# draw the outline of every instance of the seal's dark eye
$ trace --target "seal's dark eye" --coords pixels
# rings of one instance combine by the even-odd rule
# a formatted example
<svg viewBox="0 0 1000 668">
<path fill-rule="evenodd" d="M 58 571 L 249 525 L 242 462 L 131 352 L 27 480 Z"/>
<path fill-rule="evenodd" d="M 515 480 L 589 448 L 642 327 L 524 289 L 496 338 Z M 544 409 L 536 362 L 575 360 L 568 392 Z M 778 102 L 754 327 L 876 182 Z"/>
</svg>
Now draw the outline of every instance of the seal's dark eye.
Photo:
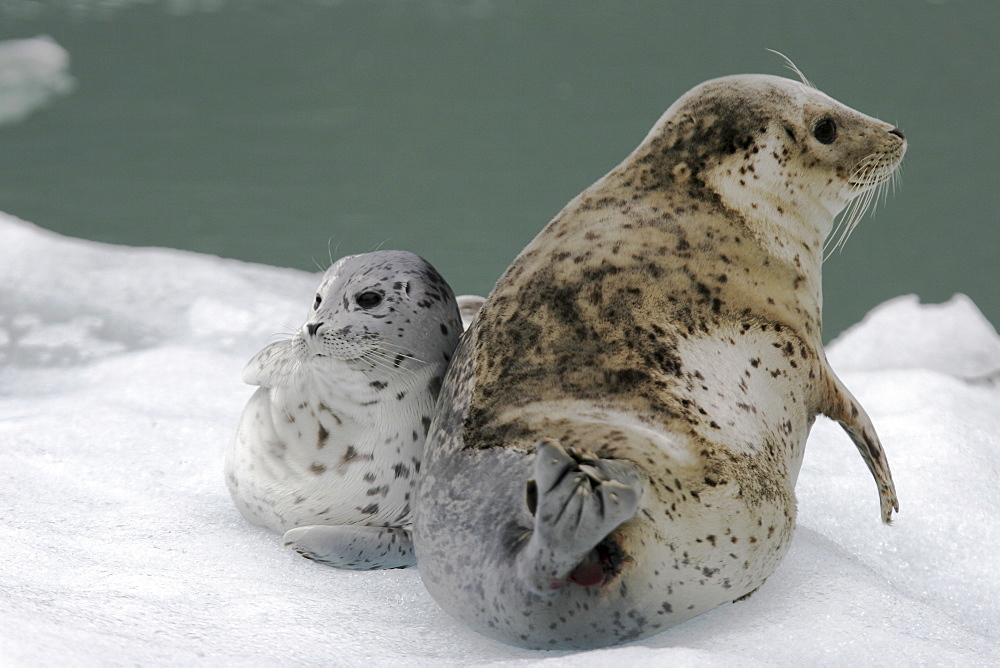
<svg viewBox="0 0 1000 668">
<path fill-rule="evenodd" d="M 813 133 L 814 137 L 822 144 L 830 144 L 837 138 L 837 126 L 834 120 L 828 117 L 826 117 L 817 122 L 814 128 Z"/>
<path fill-rule="evenodd" d="M 320 294 L 317 294 L 315 298 L 314 304 L 313 306 L 314 310 L 318 308 L 322 302 L 322 298 Z"/>
<path fill-rule="evenodd" d="M 383 296 L 377 292 L 369 291 L 358 294 L 355 298 L 356 303 L 363 309 L 370 309 L 379 305 L 383 301 Z"/>
</svg>

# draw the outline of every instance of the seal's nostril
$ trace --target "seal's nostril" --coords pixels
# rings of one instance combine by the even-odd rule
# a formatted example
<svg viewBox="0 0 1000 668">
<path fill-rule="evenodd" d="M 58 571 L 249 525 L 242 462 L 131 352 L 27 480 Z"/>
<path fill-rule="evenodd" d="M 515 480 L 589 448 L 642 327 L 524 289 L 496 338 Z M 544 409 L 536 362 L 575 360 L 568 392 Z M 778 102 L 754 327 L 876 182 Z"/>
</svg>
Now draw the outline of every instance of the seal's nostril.
<svg viewBox="0 0 1000 668">
<path fill-rule="evenodd" d="M 898 128 L 894 128 L 888 132 L 891 134 L 895 135 L 901 139 L 905 140 L 905 137 L 902 131 Z"/>
<path fill-rule="evenodd" d="M 306 328 L 310 336 L 315 336 L 316 332 L 324 323 L 311 323 L 306 325 Z"/>
</svg>

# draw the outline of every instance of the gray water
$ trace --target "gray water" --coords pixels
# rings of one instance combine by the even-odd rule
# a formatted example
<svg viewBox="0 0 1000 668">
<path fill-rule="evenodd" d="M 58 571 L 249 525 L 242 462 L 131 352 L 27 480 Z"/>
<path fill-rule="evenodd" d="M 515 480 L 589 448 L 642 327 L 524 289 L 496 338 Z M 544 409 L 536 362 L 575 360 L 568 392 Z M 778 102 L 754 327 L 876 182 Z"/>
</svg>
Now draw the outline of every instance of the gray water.
<svg viewBox="0 0 1000 668">
<path fill-rule="evenodd" d="M 1000 322 L 1000 132 L 1000 2 L 974 2 L 704 2 L 696 3 L 497 0 L 329 1 L 175 0 L 171 2 L 0 0 L 0 40 L 49 34 L 70 53 L 77 90 L 21 123 L 0 126 L 0 209 L 64 234 L 119 244 L 177 247 L 251 261 L 315 270 L 337 256 L 381 247 L 409 249 L 430 259 L 459 292 L 486 293 L 512 258 L 566 202 L 620 161 L 675 98 L 704 79 L 740 72 L 787 73 L 768 47 L 788 54 L 818 87 L 851 106 L 901 126 L 910 142 L 901 190 L 858 228 L 846 248 L 825 266 L 825 338 L 831 338 L 887 297 L 916 292 L 925 301 L 943 301 L 957 291 L 970 295 L 993 323 Z"/>
</svg>

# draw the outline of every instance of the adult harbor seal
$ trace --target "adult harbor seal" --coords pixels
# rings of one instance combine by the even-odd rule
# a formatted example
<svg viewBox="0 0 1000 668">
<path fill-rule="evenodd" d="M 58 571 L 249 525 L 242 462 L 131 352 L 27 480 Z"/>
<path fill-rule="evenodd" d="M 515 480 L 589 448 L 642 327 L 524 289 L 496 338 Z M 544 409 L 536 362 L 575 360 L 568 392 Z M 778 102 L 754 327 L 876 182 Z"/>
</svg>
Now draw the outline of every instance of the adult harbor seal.
<svg viewBox="0 0 1000 668">
<path fill-rule="evenodd" d="M 341 258 L 326 271 L 305 324 L 290 339 L 266 346 L 244 369 L 244 382 L 260 386 L 246 405 L 225 461 L 226 478 L 233 501 L 247 521 L 284 534 L 285 544 L 311 559 L 343 568 L 366 569 L 402 567 L 415 563 L 409 533 L 413 494 L 426 437 L 443 376 L 462 329 L 456 299 L 447 283 L 430 264 L 415 254 L 401 251 L 381 251 Z"/>
<path fill-rule="evenodd" d="M 824 242 L 838 211 L 891 178 L 906 149 L 901 131 L 847 107 L 805 84 L 774 76 L 745 75 L 707 81 L 678 99 L 627 159 L 568 204 L 519 255 L 498 282 L 457 349 L 428 439 L 412 531 L 422 579 L 440 606 L 486 635 L 529 648 L 598 647 L 644 637 L 758 589 L 788 550 L 796 517 L 794 488 L 810 426 L 820 412 L 840 422 L 853 439 L 877 483 L 884 522 L 899 508 L 886 458 L 869 418 L 828 366 L 821 343 L 821 266 Z"/>
</svg>

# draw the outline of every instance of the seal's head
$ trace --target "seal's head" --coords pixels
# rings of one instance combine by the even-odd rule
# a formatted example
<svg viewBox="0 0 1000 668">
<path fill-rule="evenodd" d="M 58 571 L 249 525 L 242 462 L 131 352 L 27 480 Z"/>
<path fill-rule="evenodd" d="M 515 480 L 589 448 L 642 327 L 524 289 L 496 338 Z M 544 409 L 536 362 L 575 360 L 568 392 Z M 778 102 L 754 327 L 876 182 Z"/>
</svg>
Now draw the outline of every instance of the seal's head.
<svg viewBox="0 0 1000 668">
<path fill-rule="evenodd" d="M 267 346 L 250 361 L 244 371 L 244 382 L 269 387 L 281 386 L 294 374 L 309 371 L 328 376 L 342 369 L 351 369 L 380 378 L 388 374 L 403 378 L 415 375 L 397 372 L 428 370 L 446 364 L 462 330 L 462 324 L 452 290 L 436 270 L 423 258 L 405 251 L 378 251 L 341 258 L 325 272 L 305 322 L 291 339 Z"/>
<path fill-rule="evenodd" d="M 899 129 L 848 107 L 804 83 L 770 75 L 736 75 L 708 81 L 690 90 L 668 109 L 627 163 L 638 166 L 649 187 L 680 186 L 698 198 L 717 197 L 726 208 L 738 212 L 754 234 L 781 256 L 780 248 L 805 244 L 819 252 L 823 241 L 831 232 L 834 217 L 853 201 L 841 243 L 876 195 L 878 186 L 889 183 L 906 150 L 906 140 Z"/>
</svg>

